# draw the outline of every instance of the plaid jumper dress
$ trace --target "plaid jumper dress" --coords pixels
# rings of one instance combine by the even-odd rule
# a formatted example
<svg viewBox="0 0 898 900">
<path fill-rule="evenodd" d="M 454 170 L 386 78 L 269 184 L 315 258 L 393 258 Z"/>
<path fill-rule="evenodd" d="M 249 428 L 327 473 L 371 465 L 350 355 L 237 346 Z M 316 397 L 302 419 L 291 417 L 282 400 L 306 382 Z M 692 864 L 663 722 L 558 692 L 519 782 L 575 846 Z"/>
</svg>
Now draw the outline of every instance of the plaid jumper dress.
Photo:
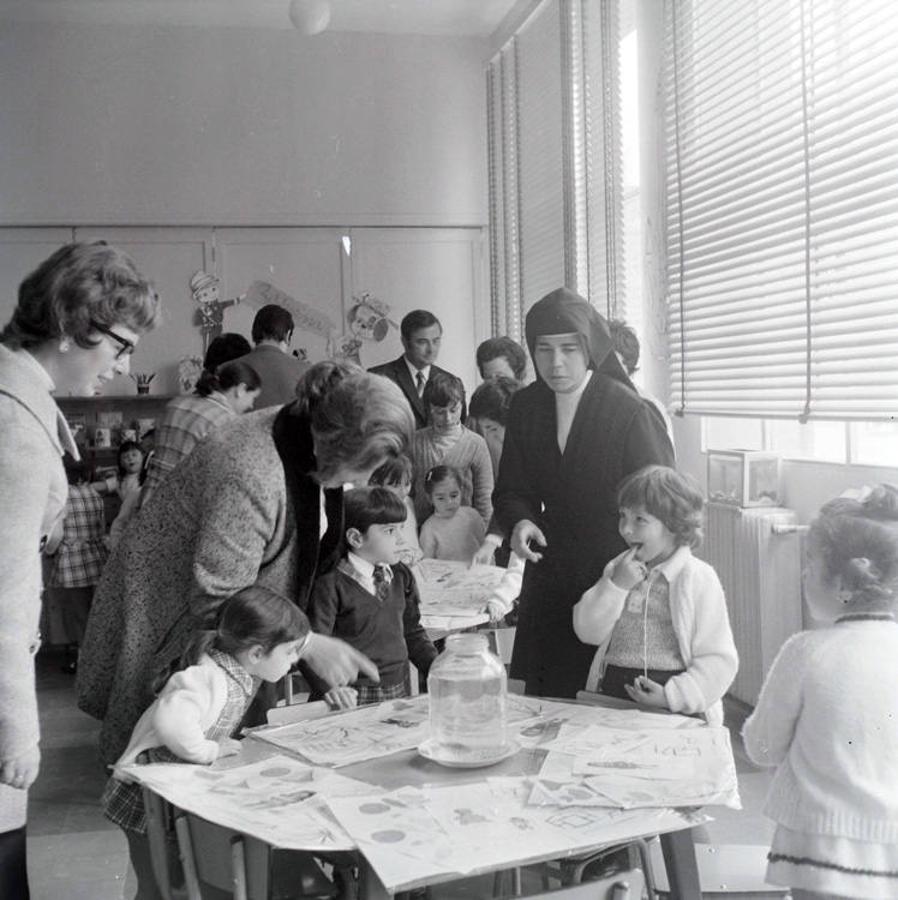
<svg viewBox="0 0 898 900">
<path fill-rule="evenodd" d="M 208 652 L 209 656 L 227 675 L 227 698 L 218 719 L 205 733 L 206 740 L 217 740 L 234 735 L 255 692 L 256 685 L 252 677 L 232 656 L 213 649 Z M 146 817 L 141 785 L 137 782 L 124 782 L 112 775 L 108 781 L 101 799 L 105 817 L 125 830 L 142 834 L 146 833 Z M 139 764 L 167 762 L 190 764 L 176 755 L 166 747 L 162 746 L 141 753 L 137 760 Z"/>
</svg>

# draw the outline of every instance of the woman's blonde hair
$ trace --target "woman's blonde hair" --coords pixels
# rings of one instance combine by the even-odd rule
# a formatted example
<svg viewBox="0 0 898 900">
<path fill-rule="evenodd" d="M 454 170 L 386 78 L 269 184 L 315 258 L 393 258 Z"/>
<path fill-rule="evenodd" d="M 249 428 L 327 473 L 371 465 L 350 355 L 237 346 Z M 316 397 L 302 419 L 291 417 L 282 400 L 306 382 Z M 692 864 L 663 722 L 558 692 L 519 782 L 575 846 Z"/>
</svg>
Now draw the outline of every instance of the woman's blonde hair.
<svg viewBox="0 0 898 900">
<path fill-rule="evenodd" d="M 26 277 L 19 287 L 18 302 L 11 319 L 0 335 L 0 341 L 13 349 L 28 349 L 62 337 L 69 337 L 81 348 L 94 347 L 100 340 L 94 336 L 96 325 L 110 327 L 120 324 L 139 334 L 152 330 L 159 316 L 159 299 L 152 282 L 143 276 L 130 256 L 102 241 L 91 243 L 73 243 L 62 246 Z"/>
<path fill-rule="evenodd" d="M 326 361 L 313 365 L 304 375 L 296 389 L 299 409 L 308 416 L 316 450 L 316 475 L 322 482 L 334 477 L 341 469 L 366 470 L 407 452 L 414 429 L 414 422 L 410 406 L 398 386 L 387 378 L 369 373 L 351 363 L 340 361 Z"/>
</svg>

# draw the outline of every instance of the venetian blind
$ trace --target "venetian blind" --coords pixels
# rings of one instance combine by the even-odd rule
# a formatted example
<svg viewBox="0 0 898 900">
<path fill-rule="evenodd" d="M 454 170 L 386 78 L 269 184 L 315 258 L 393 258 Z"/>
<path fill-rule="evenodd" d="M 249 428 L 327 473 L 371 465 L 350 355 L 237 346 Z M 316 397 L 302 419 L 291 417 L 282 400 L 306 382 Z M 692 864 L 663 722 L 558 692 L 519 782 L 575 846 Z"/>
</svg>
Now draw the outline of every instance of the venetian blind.
<svg viewBox="0 0 898 900">
<path fill-rule="evenodd" d="M 541 5 L 515 36 L 517 66 L 519 206 L 521 291 L 525 310 L 545 294 L 565 283 L 564 256 L 565 233 L 563 176 L 563 138 L 560 13 L 558 0 L 550 0 Z"/>
<path fill-rule="evenodd" d="M 684 412 L 748 416 L 886 419 L 898 412 L 898 213 L 898 17 L 887 0 L 671 0 L 666 8 L 668 256 L 673 394 Z"/>
<path fill-rule="evenodd" d="M 487 102 L 489 149 L 492 329 L 520 340 L 523 314 L 540 296 L 564 283 L 584 295 L 604 314 L 622 313 L 622 223 L 617 3 L 600 0 L 543 0 L 491 61 L 487 70 Z"/>
</svg>

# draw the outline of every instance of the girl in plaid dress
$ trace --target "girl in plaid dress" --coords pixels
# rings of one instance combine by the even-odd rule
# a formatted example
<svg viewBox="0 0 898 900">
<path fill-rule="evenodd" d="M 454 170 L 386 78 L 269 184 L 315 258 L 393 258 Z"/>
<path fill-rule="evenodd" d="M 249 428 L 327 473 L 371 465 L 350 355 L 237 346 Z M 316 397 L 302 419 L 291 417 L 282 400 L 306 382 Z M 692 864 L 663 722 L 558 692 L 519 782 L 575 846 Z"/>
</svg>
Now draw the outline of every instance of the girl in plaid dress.
<svg viewBox="0 0 898 900">
<path fill-rule="evenodd" d="M 64 461 L 69 487 L 61 539 L 50 559 L 47 581 L 47 598 L 49 609 L 58 611 L 61 622 L 62 642 L 67 644 L 67 658 L 62 670 L 72 675 L 76 671 L 77 651 L 83 637 L 93 595 L 107 557 L 105 541 L 105 512 L 102 498 L 92 485 L 84 481 L 85 469 L 84 464 L 67 455 Z M 51 612 L 51 625 L 55 618 Z"/>
<path fill-rule="evenodd" d="M 276 682 L 283 678 L 298 660 L 310 637 L 309 623 L 304 613 L 293 603 L 263 586 L 253 585 L 232 596 L 223 606 L 216 630 L 197 631 L 183 659 L 187 667 L 174 674 L 135 726 L 129 745 L 116 764 L 102 796 L 105 816 L 125 830 L 131 861 L 138 880 L 137 900 L 159 897 L 153 875 L 141 785 L 130 779 L 125 766 L 157 762 L 212 763 L 218 758 L 237 753 L 240 745 L 233 737 L 261 681 Z"/>
</svg>

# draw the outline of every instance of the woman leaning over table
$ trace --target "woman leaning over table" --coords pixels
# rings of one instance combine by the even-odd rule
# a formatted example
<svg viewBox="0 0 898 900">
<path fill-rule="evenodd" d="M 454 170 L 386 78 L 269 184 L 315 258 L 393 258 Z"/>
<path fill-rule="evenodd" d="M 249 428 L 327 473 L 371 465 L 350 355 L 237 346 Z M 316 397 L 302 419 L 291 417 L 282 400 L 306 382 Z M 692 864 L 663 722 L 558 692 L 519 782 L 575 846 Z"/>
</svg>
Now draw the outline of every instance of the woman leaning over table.
<svg viewBox="0 0 898 900">
<path fill-rule="evenodd" d="M 88 396 L 98 393 L 104 382 L 129 369 L 129 358 L 142 333 L 154 327 L 158 314 L 158 298 L 153 287 L 126 254 L 103 243 L 74 243 L 61 247 L 21 283 L 13 316 L 0 336 L 0 610 L 0 898 L 28 898 L 25 842 L 27 791 L 37 776 L 40 760 L 33 658 L 37 648 L 41 585 L 40 551 L 64 513 L 68 489 L 61 458 L 65 450 L 78 457 L 72 436 L 51 394 L 55 391 Z"/>
<path fill-rule="evenodd" d="M 307 371 L 297 387 L 298 399 L 287 406 L 266 408 L 221 426 L 171 472 L 111 555 L 94 599 L 78 672 L 79 706 L 102 721 L 100 753 L 107 763 L 120 757 L 137 720 L 153 699 L 153 684 L 168 676 L 195 628 L 215 621 L 221 603 L 238 591 L 255 583 L 291 598 L 304 612 L 316 573 L 328 570 L 339 558 L 342 529 L 342 485 L 348 483 L 367 484 L 369 475 L 387 459 L 405 453 L 413 428 L 412 412 L 397 385 L 348 363 L 320 362 Z M 377 669 L 372 662 L 339 639 L 314 634 L 303 658 L 328 685 L 339 686 L 356 681 L 359 671 L 377 681 Z"/>
</svg>

